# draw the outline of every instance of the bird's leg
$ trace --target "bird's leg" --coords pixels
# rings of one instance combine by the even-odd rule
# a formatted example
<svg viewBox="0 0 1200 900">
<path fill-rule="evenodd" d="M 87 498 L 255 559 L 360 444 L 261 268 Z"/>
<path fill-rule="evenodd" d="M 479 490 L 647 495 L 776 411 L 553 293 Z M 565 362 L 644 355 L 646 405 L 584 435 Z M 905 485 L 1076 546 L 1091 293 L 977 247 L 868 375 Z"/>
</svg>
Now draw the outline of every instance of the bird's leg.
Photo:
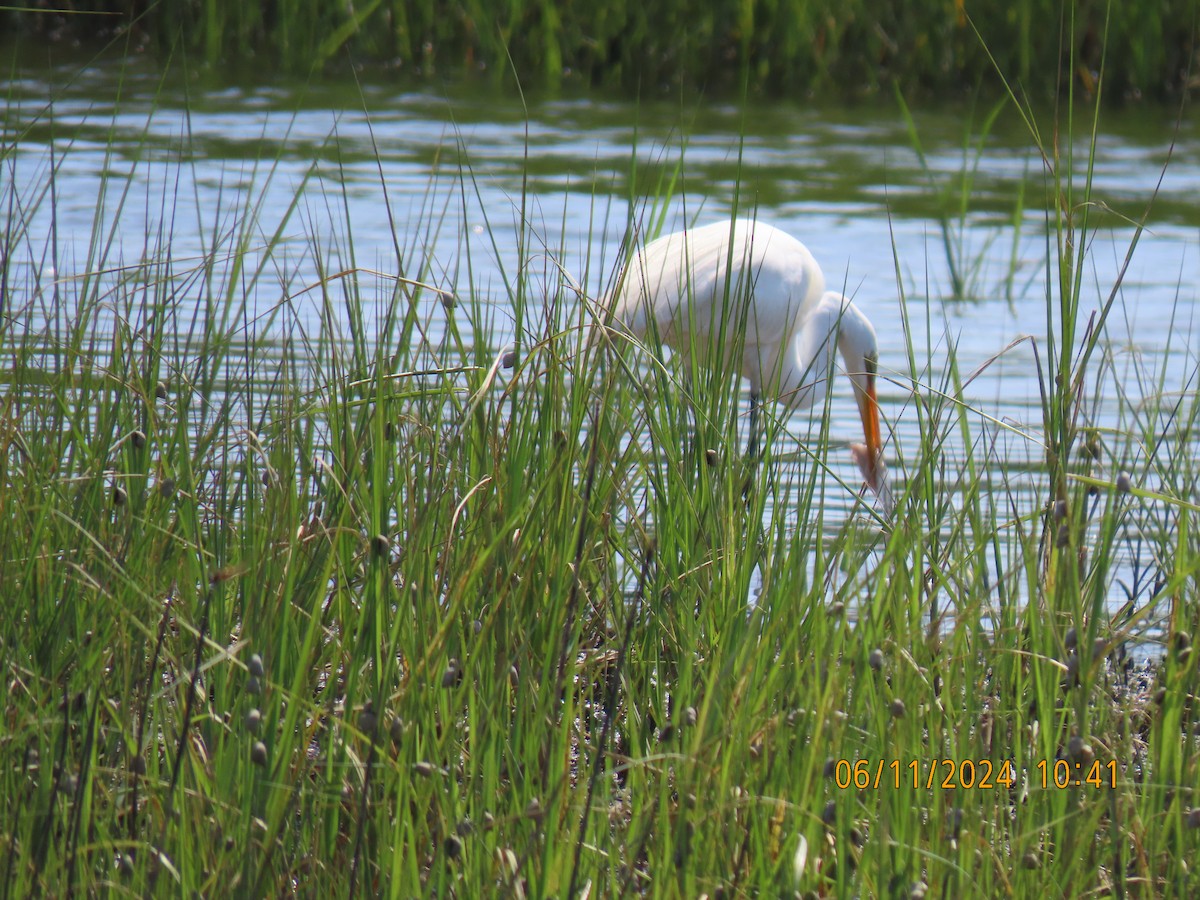
<svg viewBox="0 0 1200 900">
<path fill-rule="evenodd" d="M 757 394 L 751 392 L 750 397 L 750 407 L 749 428 L 750 432 L 747 447 L 746 458 L 751 461 L 755 460 L 758 454 L 758 426 L 759 398 Z"/>
<path fill-rule="evenodd" d="M 749 502 L 754 488 L 755 473 L 758 456 L 759 422 L 758 424 L 760 400 L 757 394 L 752 392 L 750 398 L 749 436 L 745 458 L 746 463 L 743 474 L 743 486 L 742 495 L 744 500 Z"/>
</svg>

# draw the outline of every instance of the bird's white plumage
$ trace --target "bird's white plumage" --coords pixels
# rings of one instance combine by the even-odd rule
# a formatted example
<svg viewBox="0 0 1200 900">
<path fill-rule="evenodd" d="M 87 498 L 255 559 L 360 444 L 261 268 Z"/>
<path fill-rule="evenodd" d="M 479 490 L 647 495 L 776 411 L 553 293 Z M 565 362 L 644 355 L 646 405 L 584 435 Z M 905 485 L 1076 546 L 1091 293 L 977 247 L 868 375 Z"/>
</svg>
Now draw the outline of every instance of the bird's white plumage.
<svg viewBox="0 0 1200 900">
<path fill-rule="evenodd" d="M 783 339 L 814 313 L 825 292 L 825 279 L 813 256 L 802 243 L 781 230 L 764 223 L 739 220 L 717 223 L 669 235 L 640 248 L 630 262 L 613 308 L 614 318 L 639 336 L 649 335 L 651 318 L 661 340 L 677 352 L 687 355 L 693 347 L 702 352 L 732 340 L 732 330 L 745 318 L 745 333 L 740 360 L 741 372 L 750 382 L 753 393 L 759 394 L 791 362 L 780 356 L 789 349 Z"/>
<path fill-rule="evenodd" d="M 841 353 L 863 421 L 866 446 L 856 445 L 855 457 L 873 490 L 885 489 L 875 385 L 878 341 L 870 321 L 843 295 L 827 291 L 822 270 L 804 244 L 779 229 L 764 223 L 735 219 L 672 234 L 645 245 L 633 255 L 610 302 L 613 322 L 644 338 L 652 333 L 678 354 L 725 354 L 749 382 L 753 396 L 780 401 L 790 408 L 809 407 L 825 396 L 836 350 Z"/>
</svg>

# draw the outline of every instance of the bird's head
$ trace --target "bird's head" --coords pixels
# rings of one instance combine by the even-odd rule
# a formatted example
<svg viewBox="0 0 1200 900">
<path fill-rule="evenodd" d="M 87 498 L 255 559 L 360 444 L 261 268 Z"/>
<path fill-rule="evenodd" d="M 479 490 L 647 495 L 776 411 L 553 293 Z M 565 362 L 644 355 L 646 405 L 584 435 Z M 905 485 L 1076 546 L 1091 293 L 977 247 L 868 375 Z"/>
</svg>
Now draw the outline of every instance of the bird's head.
<svg viewBox="0 0 1200 900">
<path fill-rule="evenodd" d="M 878 344 L 875 331 L 869 320 L 850 301 L 844 301 L 838 335 L 838 343 L 847 374 L 852 382 L 864 432 L 865 444 L 851 444 L 852 454 L 871 490 L 881 497 L 886 497 L 886 473 L 882 453 L 882 439 L 876 387 L 878 368 Z"/>
</svg>

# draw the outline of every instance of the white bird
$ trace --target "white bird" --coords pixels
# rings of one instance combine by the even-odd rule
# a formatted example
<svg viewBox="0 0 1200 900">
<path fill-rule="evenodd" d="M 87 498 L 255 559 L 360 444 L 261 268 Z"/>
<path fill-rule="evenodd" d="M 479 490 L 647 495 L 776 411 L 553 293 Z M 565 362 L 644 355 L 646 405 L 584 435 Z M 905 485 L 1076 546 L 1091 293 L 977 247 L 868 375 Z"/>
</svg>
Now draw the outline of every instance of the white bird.
<svg viewBox="0 0 1200 900">
<path fill-rule="evenodd" d="M 852 454 L 871 490 L 888 500 L 876 390 L 878 351 L 876 334 L 869 320 L 846 296 L 826 290 L 824 274 L 806 246 L 783 231 L 764 223 L 736 219 L 671 234 L 643 246 L 631 260 L 611 301 L 612 319 L 642 339 L 656 332 L 661 342 L 682 356 L 723 352 L 751 384 L 751 433 L 748 454 L 754 456 L 757 443 L 757 410 L 761 397 L 777 400 L 793 411 L 823 401 L 833 369 L 835 345 L 854 388 L 866 444 L 851 444 Z"/>
</svg>

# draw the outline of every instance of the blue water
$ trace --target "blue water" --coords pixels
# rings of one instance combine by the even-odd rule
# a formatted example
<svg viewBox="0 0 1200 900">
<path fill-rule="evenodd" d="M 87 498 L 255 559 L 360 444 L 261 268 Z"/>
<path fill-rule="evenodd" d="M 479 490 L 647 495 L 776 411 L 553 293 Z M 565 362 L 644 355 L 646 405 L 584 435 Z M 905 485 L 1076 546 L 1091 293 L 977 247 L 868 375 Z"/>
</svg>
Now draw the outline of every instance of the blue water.
<svg viewBox="0 0 1200 900">
<path fill-rule="evenodd" d="M 328 271 L 355 266 L 382 274 L 360 277 L 369 295 L 386 302 L 397 270 L 447 291 L 495 304 L 496 346 L 512 337 L 506 286 L 525 265 L 542 293 L 561 292 L 564 270 L 592 296 L 602 296 L 621 260 L 619 249 L 630 222 L 645 230 L 725 219 L 736 209 L 784 228 L 807 242 L 833 286 L 851 295 L 874 321 L 880 340 L 883 414 L 893 437 L 887 454 L 898 485 L 918 441 L 914 396 L 946 388 L 947 349 L 953 346 L 963 380 L 983 367 L 959 399 L 970 407 L 980 455 L 993 445 L 998 501 L 1024 513 L 1044 502 L 1037 360 L 1047 366 L 1047 258 L 1054 255 L 1053 184 L 1025 125 L 1010 109 L 979 144 L 983 112 L 965 107 L 915 113 L 924 166 L 895 107 L 828 110 L 795 105 L 636 104 L 579 97 L 521 104 L 509 96 L 402 92 L 387 85 L 207 88 L 115 67 L 26 73 L 8 86 L 0 194 L 6 223 L 26 222 L 13 244 L 6 312 L 30 326 L 53 292 L 97 271 L 118 298 L 122 268 L 169 253 L 179 274 L 216 249 L 218 272 L 230 272 L 239 234 L 256 279 L 245 276 L 251 330 L 285 327 L 268 313 L 286 299 L 303 329 L 319 334 L 317 255 Z M 1086 127 L 1074 145 L 1075 194 L 1063 198 L 1077 216 L 1090 215 L 1082 282 L 1084 319 L 1108 299 L 1142 217 L 1146 225 L 1117 294 L 1088 384 L 1087 422 L 1105 431 L 1105 447 L 1118 457 L 1099 476 L 1145 464 L 1137 443 L 1127 439 L 1138 404 L 1160 392 L 1195 392 L 1200 128 L 1168 111 L 1138 111 L 1103 116 L 1087 207 L 1081 187 L 1088 163 Z M 838 449 L 860 436 L 847 385 L 836 385 L 828 428 Z M 430 293 L 424 316 L 435 339 L 446 313 Z M 955 296 L 946 238 L 964 274 L 964 297 Z M 834 471 L 854 484 L 849 456 L 837 452 Z M 918 367 L 908 367 L 905 312 Z M 521 219 L 527 222 L 525 259 L 518 256 Z M 951 441 L 949 458 L 962 462 L 967 452 Z M 200 284 L 180 300 L 205 294 Z"/>
</svg>

